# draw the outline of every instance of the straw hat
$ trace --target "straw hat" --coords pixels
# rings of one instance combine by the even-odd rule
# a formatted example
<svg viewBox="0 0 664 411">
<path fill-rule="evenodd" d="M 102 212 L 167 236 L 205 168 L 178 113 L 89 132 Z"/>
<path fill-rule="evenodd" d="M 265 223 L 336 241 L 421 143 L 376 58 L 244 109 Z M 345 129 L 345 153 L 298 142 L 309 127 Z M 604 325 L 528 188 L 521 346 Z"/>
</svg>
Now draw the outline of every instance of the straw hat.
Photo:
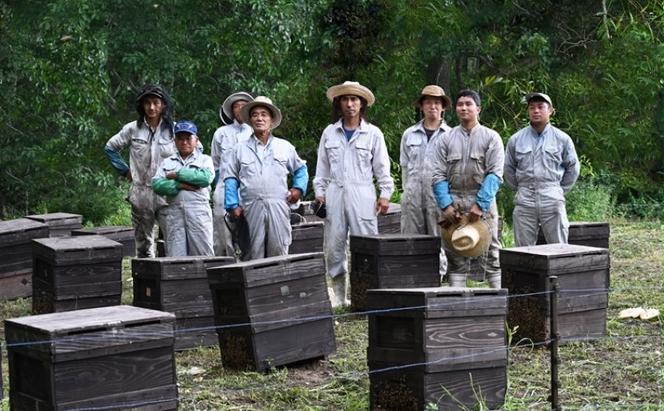
<svg viewBox="0 0 664 411">
<path fill-rule="evenodd" d="M 347 95 L 352 95 L 364 98 L 367 102 L 367 106 L 373 105 L 375 101 L 375 98 L 371 90 L 364 86 L 363 86 L 358 82 L 347 81 L 341 84 L 333 86 L 328 89 L 326 93 L 327 98 L 332 101 L 337 97 Z"/>
<path fill-rule="evenodd" d="M 442 230 L 442 235 L 446 243 L 453 251 L 462 256 L 469 257 L 475 257 L 479 256 L 488 249 L 492 236 L 487 222 L 481 219 L 473 223 L 468 223 L 468 215 L 464 214 L 460 221 L 447 229 Z"/>
<path fill-rule="evenodd" d="M 249 123 L 249 120 L 251 111 L 254 107 L 261 106 L 267 108 L 271 112 L 272 116 L 272 129 L 277 128 L 280 124 L 282 120 L 282 116 L 281 112 L 272 102 L 268 97 L 262 96 L 257 96 L 254 100 L 242 107 L 240 114 L 241 120 L 246 123 Z"/>
<path fill-rule="evenodd" d="M 253 101 L 253 97 L 249 93 L 243 92 L 237 92 L 228 96 L 224 101 L 221 108 L 220 107 L 219 115 L 223 123 L 224 119 L 224 116 L 229 119 L 234 120 L 234 117 L 232 107 L 233 104 L 238 101 L 245 101 L 249 102 Z"/>
<path fill-rule="evenodd" d="M 444 108 L 449 108 L 452 103 L 450 97 L 446 95 L 443 88 L 439 86 L 435 85 L 427 85 L 422 89 L 421 94 L 419 98 L 414 104 L 419 107 L 423 99 L 428 96 L 434 97 L 438 97 L 442 99 Z"/>
</svg>

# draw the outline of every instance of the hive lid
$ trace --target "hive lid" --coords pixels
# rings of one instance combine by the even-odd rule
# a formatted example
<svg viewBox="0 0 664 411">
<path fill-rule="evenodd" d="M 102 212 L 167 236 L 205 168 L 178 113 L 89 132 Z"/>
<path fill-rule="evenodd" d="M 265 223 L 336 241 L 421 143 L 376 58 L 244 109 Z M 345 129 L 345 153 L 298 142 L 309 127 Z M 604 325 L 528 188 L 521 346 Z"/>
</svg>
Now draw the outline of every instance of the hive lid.
<svg viewBox="0 0 664 411">
<path fill-rule="evenodd" d="M 134 324 L 141 324 L 158 320 L 175 320 L 175 314 L 126 305 L 105 307 L 29 316 L 4 320 L 9 323 L 44 331 L 50 334 L 56 335 L 71 334 L 72 332 L 97 331 L 101 329 L 110 329 L 116 327 L 123 327 Z"/>
<path fill-rule="evenodd" d="M 505 253 L 509 253 L 548 257 L 564 257 L 573 256 L 581 254 L 608 254 L 608 249 L 592 247 L 573 244 L 566 244 L 558 243 L 556 244 L 544 244 L 540 245 L 506 248 L 500 250 L 501 254 Z"/>
<path fill-rule="evenodd" d="M 26 218 L 21 218 L 13 220 L 0 221 L 0 243 L 3 245 L 10 245 L 18 243 L 28 243 L 32 238 L 48 237 L 49 232 L 49 228 L 47 224 Z"/>
</svg>

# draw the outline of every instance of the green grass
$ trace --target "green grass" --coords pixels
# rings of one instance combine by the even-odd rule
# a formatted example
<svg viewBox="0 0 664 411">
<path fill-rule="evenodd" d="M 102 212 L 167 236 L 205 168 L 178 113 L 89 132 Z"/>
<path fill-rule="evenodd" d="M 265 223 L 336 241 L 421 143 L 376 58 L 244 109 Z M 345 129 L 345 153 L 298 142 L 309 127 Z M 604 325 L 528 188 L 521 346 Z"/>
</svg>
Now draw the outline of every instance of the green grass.
<svg viewBox="0 0 664 411">
<path fill-rule="evenodd" d="M 638 411 L 662 410 L 662 320 L 618 320 L 618 312 L 625 308 L 641 306 L 662 309 L 662 225 L 658 222 L 629 222 L 615 219 L 611 224 L 611 288 L 607 324 L 608 336 L 600 341 L 561 345 L 560 350 L 561 403 L 565 410 Z M 335 326 L 337 352 L 325 360 L 305 363 L 293 368 L 281 367 L 267 374 L 226 370 L 221 363 L 218 347 L 202 348 L 178 353 L 176 359 L 181 410 L 194 411 L 231 410 L 367 410 L 369 385 L 366 360 L 367 324 L 365 317 L 350 316 L 336 319 Z M 510 350 L 508 376 L 509 386 L 503 411 L 549 410 L 549 352 L 541 348 L 517 347 Z M 30 299 L 0 302 L 0 319 L 30 314 Z M 128 261 L 124 261 L 124 303 L 131 302 L 131 284 Z M 3 383 L 8 397 L 7 364 L 3 362 Z M 0 411 L 9 411 L 7 398 L 0 402 Z"/>
</svg>

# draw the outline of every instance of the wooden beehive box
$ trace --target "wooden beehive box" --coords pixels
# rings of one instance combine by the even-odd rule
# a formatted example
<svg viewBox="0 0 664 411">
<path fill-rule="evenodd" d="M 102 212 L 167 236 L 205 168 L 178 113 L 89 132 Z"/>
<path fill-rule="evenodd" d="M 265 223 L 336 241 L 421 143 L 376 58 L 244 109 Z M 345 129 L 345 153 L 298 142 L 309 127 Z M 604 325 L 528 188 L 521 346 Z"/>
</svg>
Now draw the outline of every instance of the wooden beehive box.
<svg viewBox="0 0 664 411">
<path fill-rule="evenodd" d="M 379 234 L 399 234 L 401 231 L 401 208 L 400 204 L 394 203 L 390 203 L 388 211 L 386 215 L 378 214 L 377 219 L 378 230 Z"/>
<path fill-rule="evenodd" d="M 507 386 L 507 354 L 505 320 L 507 312 L 507 289 L 435 287 L 428 288 L 368 290 L 368 309 L 377 311 L 369 316 L 369 345 L 367 351 L 370 382 L 370 410 L 420 411 L 430 404 L 435 404 L 440 411 L 478 409 L 480 402 L 490 409 L 498 409 L 503 404 Z"/>
<path fill-rule="evenodd" d="M 12 299 L 22 297 L 29 297 L 32 293 L 31 277 L 32 273 L 32 239 L 49 237 L 49 229 L 46 224 L 24 218 L 14 220 L 0 221 L 0 299 Z"/>
<path fill-rule="evenodd" d="M 382 234 L 373 236 L 350 236 L 351 268 L 350 278 L 351 290 L 351 302 L 353 310 L 360 311 L 366 309 L 366 290 L 374 288 L 405 288 L 436 287 L 440 285 L 440 275 L 439 271 L 440 263 L 439 257 L 441 241 L 440 237 L 426 235 L 400 234 Z"/>
<path fill-rule="evenodd" d="M 32 280 L 33 296 L 32 303 L 33 313 L 40 314 L 106 306 L 120 304 L 122 288 L 122 244 L 100 236 L 69 237 L 49 238 L 33 240 L 33 271 Z"/>
<path fill-rule="evenodd" d="M 540 342 L 550 338 L 550 317 L 549 302 L 551 290 L 548 277 L 553 275 L 558 276 L 561 290 L 558 307 L 558 332 L 562 341 L 590 340 L 600 338 L 606 334 L 606 325 L 610 276 L 610 261 L 607 249 L 567 244 L 552 244 L 527 247 L 519 247 L 500 250 L 500 257 L 502 273 L 502 285 L 511 291 L 508 321 L 510 327 L 518 326 L 515 338 L 528 338 L 535 342 Z M 519 294 L 541 293 L 536 295 L 518 297 Z"/>
<path fill-rule="evenodd" d="M 143 258 L 132 260 L 133 293 L 133 305 L 140 307 L 175 313 L 176 319 L 175 350 L 181 350 L 198 346 L 205 346 L 216 345 L 218 341 L 217 333 L 214 327 L 214 319 L 213 306 L 207 274 L 208 268 L 234 263 L 234 257 L 194 256 L 184 257 Z"/>
<path fill-rule="evenodd" d="M 70 236 L 72 230 L 79 229 L 82 227 L 82 216 L 78 214 L 74 214 L 59 212 L 53 213 L 26 216 L 26 218 L 41 222 L 47 224 L 49 227 L 49 237 L 59 237 Z"/>
<path fill-rule="evenodd" d="M 306 222 L 298 224 L 292 226 L 292 242 L 289 248 L 289 254 L 296 254 L 316 252 L 323 252 L 324 234 L 324 224 L 321 220 L 320 222 Z"/>
<path fill-rule="evenodd" d="M 136 255 L 136 251 L 134 231 L 133 227 L 127 226 L 104 226 L 100 227 L 84 228 L 70 231 L 72 236 L 96 235 L 100 235 L 122 244 L 123 246 L 123 256 L 128 257 L 132 257 Z"/>
<path fill-rule="evenodd" d="M 610 226 L 608 222 L 570 222 L 568 238 L 568 243 L 578 245 L 601 248 L 609 248 L 610 232 Z M 538 245 L 547 244 L 542 230 L 539 229 L 537 243 Z"/>
<path fill-rule="evenodd" d="M 177 409 L 177 393 L 173 341 L 174 315 L 167 313 L 129 306 L 115 306 L 33 316 L 5 320 L 5 329 L 9 367 L 10 403 L 12 411 L 73 410 L 77 409 L 96 410 L 125 410 L 140 411 L 173 410 Z"/>
<path fill-rule="evenodd" d="M 209 269 L 208 273 L 214 304 L 215 320 L 218 330 L 221 356 L 224 367 L 236 369 L 252 369 L 263 371 L 273 367 L 326 356 L 336 350 L 331 307 L 325 281 L 325 266 L 322 253 L 310 253 L 260 259 Z"/>
</svg>

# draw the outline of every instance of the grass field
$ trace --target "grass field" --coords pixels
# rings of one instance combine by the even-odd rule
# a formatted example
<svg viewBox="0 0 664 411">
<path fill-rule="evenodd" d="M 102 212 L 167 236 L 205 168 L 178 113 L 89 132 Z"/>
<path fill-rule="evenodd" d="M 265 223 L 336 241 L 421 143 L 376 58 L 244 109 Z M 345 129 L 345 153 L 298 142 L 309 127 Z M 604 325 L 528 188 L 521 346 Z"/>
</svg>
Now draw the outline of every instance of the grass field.
<svg viewBox="0 0 664 411">
<path fill-rule="evenodd" d="M 560 376 L 562 385 L 560 396 L 564 410 L 639 411 L 662 410 L 662 317 L 651 321 L 617 319 L 620 310 L 632 307 L 662 308 L 662 226 L 660 222 L 637 222 L 613 221 L 611 227 L 611 284 L 606 339 L 589 343 L 574 343 L 561 346 Z M 177 371 L 181 410 L 192 411 L 215 410 L 367 410 L 369 385 L 366 360 L 367 336 L 367 322 L 365 317 L 341 316 L 335 322 L 337 352 L 324 361 L 306 363 L 294 368 L 280 368 L 268 374 L 228 371 L 221 365 L 219 348 L 201 348 L 177 354 Z M 508 374 L 509 386 L 503 410 L 549 410 L 549 354 L 546 349 L 522 346 L 510 349 Z M 0 319 L 29 315 L 30 300 L 0 301 Z M 2 366 L 5 399 L 0 402 L 0 411 L 9 410 L 8 397 L 7 365 L 5 360 Z M 125 261 L 125 302 L 131 303 L 131 286 L 127 261 Z M 4 334 L 0 325 L 0 335 L 4 344 Z M 7 354 L 3 345 L 3 360 Z"/>
</svg>

